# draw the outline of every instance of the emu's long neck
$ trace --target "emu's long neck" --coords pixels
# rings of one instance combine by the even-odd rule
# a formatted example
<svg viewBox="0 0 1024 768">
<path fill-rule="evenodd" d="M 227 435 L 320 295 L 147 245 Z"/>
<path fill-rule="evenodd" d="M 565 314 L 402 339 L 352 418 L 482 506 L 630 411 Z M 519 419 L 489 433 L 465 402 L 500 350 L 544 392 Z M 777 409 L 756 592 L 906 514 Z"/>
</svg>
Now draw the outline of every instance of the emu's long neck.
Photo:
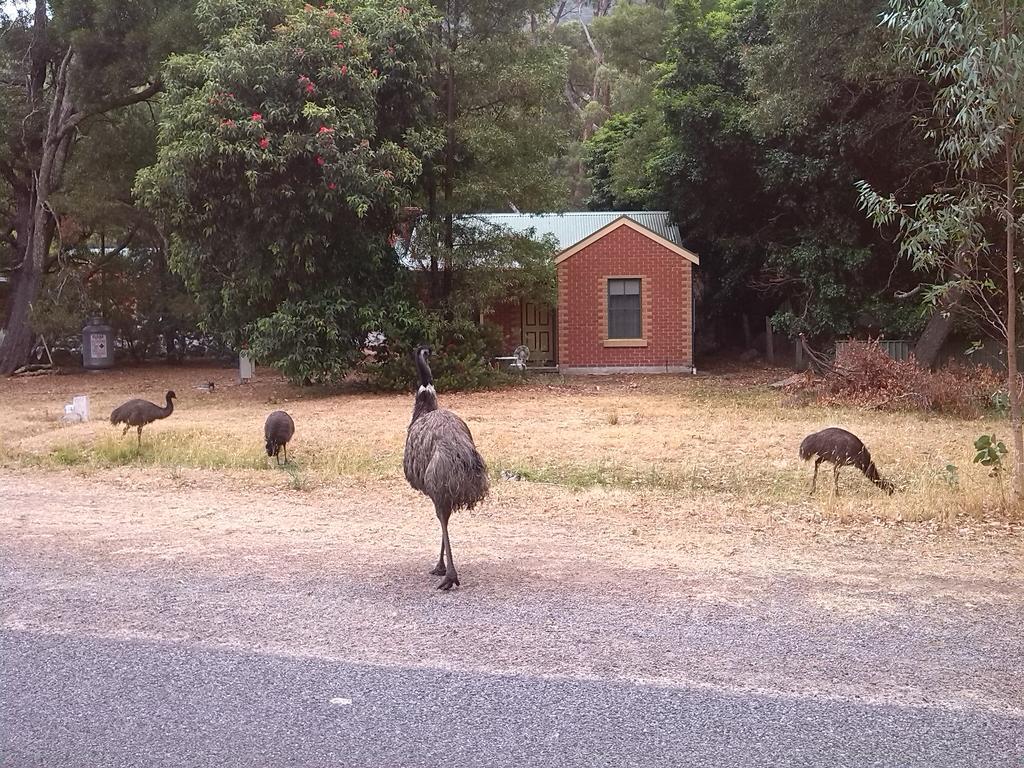
<svg viewBox="0 0 1024 768">
<path fill-rule="evenodd" d="M 436 393 L 432 384 L 430 385 L 421 385 L 418 390 L 415 401 L 412 421 L 415 422 L 420 416 L 438 409 Z"/>
<path fill-rule="evenodd" d="M 438 408 L 436 393 L 433 383 L 432 375 L 429 365 L 426 360 L 426 354 L 425 350 L 419 350 L 415 357 L 416 363 L 420 378 L 420 385 L 417 391 L 412 420 L 415 422 L 419 417 Z"/>
<path fill-rule="evenodd" d="M 168 396 L 166 399 L 166 404 L 163 409 L 162 407 L 163 415 L 161 418 L 165 418 L 171 415 L 174 407 L 172 398 Z"/>
</svg>

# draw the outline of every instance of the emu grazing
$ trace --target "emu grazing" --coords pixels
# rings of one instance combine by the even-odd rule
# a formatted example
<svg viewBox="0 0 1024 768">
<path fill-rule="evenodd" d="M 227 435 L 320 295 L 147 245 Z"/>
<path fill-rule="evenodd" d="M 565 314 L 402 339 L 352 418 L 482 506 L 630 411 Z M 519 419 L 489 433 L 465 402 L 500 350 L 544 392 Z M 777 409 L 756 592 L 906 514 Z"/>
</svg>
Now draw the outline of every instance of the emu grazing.
<svg viewBox="0 0 1024 768">
<path fill-rule="evenodd" d="M 279 452 L 283 449 L 284 455 L 284 463 L 288 464 L 287 453 L 287 444 L 294 434 L 294 422 L 288 413 L 279 410 L 271 413 L 267 418 L 265 424 L 266 455 L 275 457 L 279 466 L 280 462 Z"/>
<path fill-rule="evenodd" d="M 428 360 L 430 349 L 422 346 L 414 354 L 420 380 L 404 451 L 404 473 L 410 485 L 431 499 L 441 526 L 441 548 L 438 562 L 431 574 L 445 576 L 437 588 L 447 591 L 460 583 L 453 560 L 448 530 L 448 521 L 453 511 L 462 508 L 471 509 L 485 498 L 488 492 L 487 468 L 473 441 L 470 430 L 463 420 L 449 410 L 439 409 Z"/>
<path fill-rule="evenodd" d="M 110 417 L 112 425 L 125 424 L 122 437 L 126 434 L 131 427 L 137 427 L 138 433 L 138 445 L 141 450 L 141 435 L 143 427 L 157 420 L 169 417 L 173 411 L 173 401 L 176 397 L 174 391 L 167 391 L 166 396 L 166 405 L 162 407 L 142 399 L 133 399 L 114 409 Z"/>
<path fill-rule="evenodd" d="M 816 456 L 812 481 L 811 494 L 815 491 L 818 469 L 823 460 L 834 464 L 834 475 L 835 491 L 838 496 L 839 490 L 838 481 L 839 471 L 842 466 L 851 465 L 861 470 L 863 474 L 877 486 L 891 495 L 895 489 L 891 482 L 881 478 L 872 460 L 869 452 L 860 439 L 848 431 L 832 427 L 808 435 L 801 443 L 799 450 L 800 458 L 806 461 Z"/>
</svg>

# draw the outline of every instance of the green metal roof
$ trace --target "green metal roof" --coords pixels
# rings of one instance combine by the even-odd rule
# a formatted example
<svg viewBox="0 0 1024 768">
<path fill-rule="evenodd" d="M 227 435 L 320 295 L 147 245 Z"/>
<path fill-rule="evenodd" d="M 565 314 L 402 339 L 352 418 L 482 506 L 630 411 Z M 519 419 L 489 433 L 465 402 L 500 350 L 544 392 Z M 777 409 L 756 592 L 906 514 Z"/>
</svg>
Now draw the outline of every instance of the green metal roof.
<svg viewBox="0 0 1024 768">
<path fill-rule="evenodd" d="M 485 223 L 506 228 L 517 233 L 525 233 L 533 229 L 537 236 L 552 235 L 557 239 L 559 252 L 565 251 L 616 220 L 624 216 L 678 246 L 684 247 L 678 227 L 670 222 L 668 211 L 619 212 L 579 212 L 532 214 L 487 213 L 471 214 L 460 217 L 461 220 L 478 220 Z"/>
</svg>

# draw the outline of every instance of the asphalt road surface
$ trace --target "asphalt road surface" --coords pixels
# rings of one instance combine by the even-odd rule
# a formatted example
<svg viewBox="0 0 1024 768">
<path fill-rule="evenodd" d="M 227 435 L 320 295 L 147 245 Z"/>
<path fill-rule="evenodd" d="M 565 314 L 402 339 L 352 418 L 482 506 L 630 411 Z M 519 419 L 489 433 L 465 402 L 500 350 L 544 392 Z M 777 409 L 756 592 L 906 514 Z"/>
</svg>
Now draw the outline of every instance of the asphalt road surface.
<svg viewBox="0 0 1024 768">
<path fill-rule="evenodd" d="M 448 595 L 432 590 L 433 527 L 413 513 L 387 532 L 369 526 L 383 514 L 357 490 L 327 498 L 288 496 L 288 512 L 264 519 L 262 504 L 282 511 L 286 505 L 257 493 L 189 487 L 126 492 L 111 506 L 104 484 L 75 483 L 74 490 L 21 480 L 0 488 L 0 759 L 1 768 L 397 766 L 891 766 L 895 767 L 1024 766 L 1024 615 L 1016 543 L 949 556 L 947 570 L 907 548 L 891 563 L 881 548 L 851 541 L 835 559 L 818 552 L 812 580 L 797 567 L 807 548 L 751 545 L 741 566 L 716 565 L 712 555 L 680 555 L 677 571 L 659 564 L 661 555 L 604 545 L 618 534 L 601 515 L 544 521 L 551 535 L 514 553 L 494 554 L 503 520 L 478 517 L 459 521 L 462 588 Z M 723 559 L 750 537 L 743 531 L 722 546 Z M 386 554 L 376 566 L 365 556 L 371 551 Z M 540 546 L 567 553 L 541 558 Z"/>
</svg>

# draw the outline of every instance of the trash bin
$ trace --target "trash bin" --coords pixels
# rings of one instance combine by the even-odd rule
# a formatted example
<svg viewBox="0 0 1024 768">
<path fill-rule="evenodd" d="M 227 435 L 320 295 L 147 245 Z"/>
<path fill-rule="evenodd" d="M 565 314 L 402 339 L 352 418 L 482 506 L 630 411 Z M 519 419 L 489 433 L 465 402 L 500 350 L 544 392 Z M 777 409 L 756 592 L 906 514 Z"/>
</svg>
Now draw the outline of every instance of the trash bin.
<svg viewBox="0 0 1024 768">
<path fill-rule="evenodd" d="M 111 327 L 105 324 L 101 317 L 91 317 L 89 323 L 82 330 L 82 348 L 83 366 L 87 369 L 102 369 L 114 367 L 114 354 L 113 331 Z"/>
</svg>

